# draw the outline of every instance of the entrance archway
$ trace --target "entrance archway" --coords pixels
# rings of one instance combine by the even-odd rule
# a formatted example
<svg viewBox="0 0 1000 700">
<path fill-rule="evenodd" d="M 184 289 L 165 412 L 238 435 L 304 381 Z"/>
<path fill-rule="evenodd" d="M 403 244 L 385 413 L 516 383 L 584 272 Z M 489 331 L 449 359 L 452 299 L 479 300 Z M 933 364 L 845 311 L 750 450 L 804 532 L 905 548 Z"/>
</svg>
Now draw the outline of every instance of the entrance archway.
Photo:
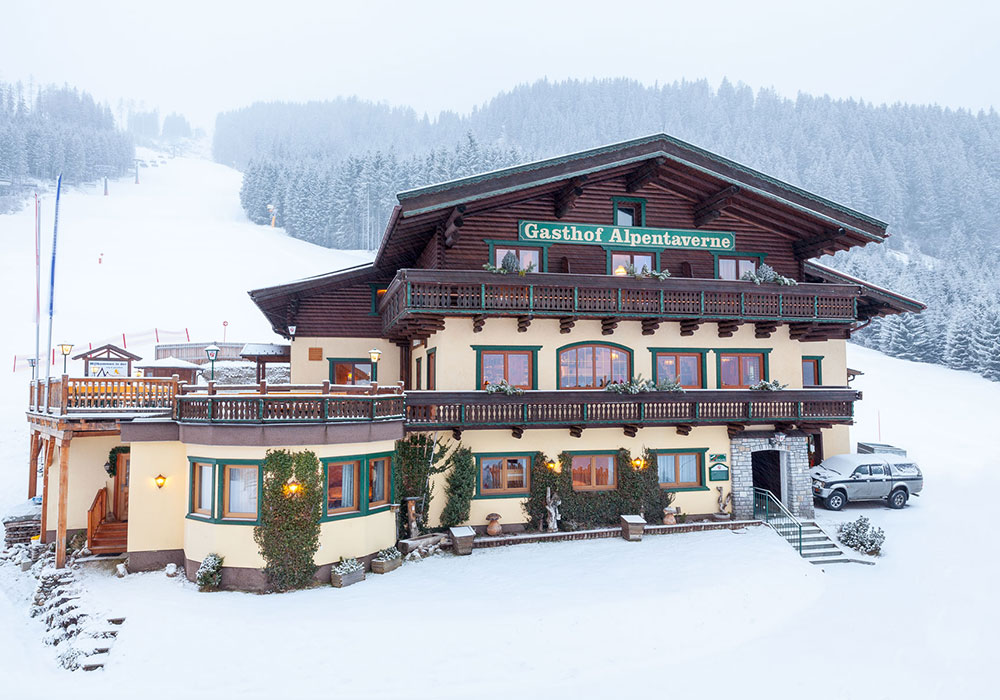
<svg viewBox="0 0 1000 700">
<path fill-rule="evenodd" d="M 782 453 L 777 450 L 761 450 L 751 454 L 752 468 L 752 477 L 753 487 L 767 490 L 771 492 L 777 500 L 784 502 L 784 491 L 783 487 L 784 477 L 782 466 Z"/>
</svg>

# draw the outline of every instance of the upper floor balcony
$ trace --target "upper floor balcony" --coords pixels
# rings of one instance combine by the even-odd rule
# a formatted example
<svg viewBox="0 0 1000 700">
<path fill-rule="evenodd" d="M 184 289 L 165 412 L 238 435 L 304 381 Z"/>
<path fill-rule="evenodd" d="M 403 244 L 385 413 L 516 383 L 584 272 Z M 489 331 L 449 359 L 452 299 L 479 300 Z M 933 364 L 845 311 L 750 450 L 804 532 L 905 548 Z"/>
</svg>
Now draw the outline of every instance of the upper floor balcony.
<svg viewBox="0 0 1000 700">
<path fill-rule="evenodd" d="M 804 340 L 846 336 L 857 317 L 857 301 L 863 291 L 860 285 L 803 283 L 794 286 L 756 285 L 751 282 L 693 278 L 643 279 L 605 275 L 531 273 L 524 275 L 503 275 L 482 271 L 430 269 L 401 269 L 388 287 L 379 306 L 385 337 L 395 339 L 424 338 L 443 328 L 445 316 L 470 316 L 478 332 L 489 317 L 518 317 L 520 330 L 525 330 L 533 318 L 560 318 L 562 331 L 567 333 L 576 319 L 600 319 L 606 335 L 612 333 L 619 320 L 641 321 L 644 334 L 652 334 L 662 321 L 680 321 L 682 335 L 691 335 L 702 322 L 718 322 L 720 337 L 730 337 L 741 323 L 754 323 L 757 337 L 767 337 L 781 324 L 789 324 L 792 337 Z"/>
</svg>

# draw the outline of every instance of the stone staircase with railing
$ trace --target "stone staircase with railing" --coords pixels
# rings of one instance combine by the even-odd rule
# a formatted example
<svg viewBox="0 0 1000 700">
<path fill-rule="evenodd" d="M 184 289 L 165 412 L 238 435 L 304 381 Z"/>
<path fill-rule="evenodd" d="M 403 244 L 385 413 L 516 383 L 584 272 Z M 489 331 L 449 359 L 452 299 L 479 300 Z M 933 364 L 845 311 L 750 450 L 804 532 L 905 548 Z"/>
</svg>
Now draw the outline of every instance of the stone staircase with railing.
<svg viewBox="0 0 1000 700">
<path fill-rule="evenodd" d="M 821 565 L 837 563 L 859 563 L 870 564 L 870 562 L 847 555 L 832 537 L 814 521 L 801 521 L 791 514 L 780 501 L 768 490 L 754 488 L 754 517 L 763 521 L 792 545 L 801 556 L 812 564 Z"/>
</svg>

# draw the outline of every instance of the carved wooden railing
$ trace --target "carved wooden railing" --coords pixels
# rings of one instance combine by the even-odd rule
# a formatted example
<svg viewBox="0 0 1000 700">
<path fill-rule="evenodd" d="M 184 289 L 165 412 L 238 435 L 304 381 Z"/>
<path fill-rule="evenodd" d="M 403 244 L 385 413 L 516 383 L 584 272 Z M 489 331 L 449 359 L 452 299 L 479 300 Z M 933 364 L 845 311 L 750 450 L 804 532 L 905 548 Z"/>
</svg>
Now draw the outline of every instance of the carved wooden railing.
<svg viewBox="0 0 1000 700">
<path fill-rule="evenodd" d="M 100 526 L 105 520 L 107 512 L 107 492 L 105 487 L 98 490 L 87 514 L 87 541 L 88 547 L 92 547 L 94 538 Z"/>
<path fill-rule="evenodd" d="M 683 392 L 653 392 L 625 395 L 599 391 L 530 391 L 514 396 L 471 391 L 459 392 L 413 391 L 406 394 L 406 426 L 409 431 L 439 428 L 506 428 L 516 426 L 557 427 L 623 425 L 649 426 L 796 423 L 850 423 L 853 419 L 853 403 L 861 398 L 858 392 L 845 388 L 818 388 L 769 392 L 746 390 L 690 390 Z"/>
<path fill-rule="evenodd" d="M 180 383 L 177 376 L 169 378 L 74 378 L 63 376 L 49 379 L 47 396 L 45 380 L 31 381 L 29 393 L 29 411 L 40 413 L 60 415 L 76 412 L 149 412 L 168 411 L 172 409 L 174 396 L 178 393 Z"/>
<path fill-rule="evenodd" d="M 478 271 L 405 269 L 399 271 L 384 295 L 379 307 L 387 337 L 400 320 L 415 312 L 445 315 L 519 315 L 596 318 L 611 316 L 625 318 L 695 319 L 794 322 L 849 323 L 857 319 L 856 301 L 862 290 L 859 285 L 801 284 L 793 286 L 755 285 L 751 282 L 682 278 L 636 280 L 628 277 L 535 273 L 524 275 L 502 275 Z"/>
<path fill-rule="evenodd" d="M 212 382 L 206 387 L 185 386 L 175 402 L 174 419 L 183 422 L 234 423 L 325 423 L 400 420 L 404 417 L 404 398 L 401 385 L 380 386 L 376 383 L 361 386 L 347 385 L 333 385 L 327 382 L 317 385 L 270 385 L 265 382 L 251 385 L 217 385 Z"/>
</svg>

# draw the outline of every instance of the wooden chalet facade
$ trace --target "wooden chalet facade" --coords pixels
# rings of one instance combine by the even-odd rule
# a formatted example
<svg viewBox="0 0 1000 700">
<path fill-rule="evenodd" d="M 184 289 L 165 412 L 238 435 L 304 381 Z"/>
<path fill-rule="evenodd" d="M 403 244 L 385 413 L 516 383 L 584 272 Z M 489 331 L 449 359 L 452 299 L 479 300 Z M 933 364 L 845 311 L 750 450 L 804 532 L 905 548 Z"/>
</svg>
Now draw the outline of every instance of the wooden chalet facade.
<svg viewBox="0 0 1000 700">
<path fill-rule="evenodd" d="M 132 485 L 127 550 L 138 568 L 176 561 L 192 573 L 206 553 L 225 555 L 230 585 L 255 586 L 262 565 L 249 529 L 229 526 L 255 522 L 253 481 L 267 448 L 313 449 L 323 462 L 329 495 L 323 517 L 323 568 L 341 556 L 366 556 L 396 541 L 390 473 L 394 440 L 415 432 L 444 435 L 471 448 L 480 470 L 468 525 L 484 527 L 487 513 L 498 513 L 505 529 L 522 528 L 533 455 L 570 455 L 575 489 L 616 489 L 614 450 L 652 451 L 662 487 L 676 492 L 675 506 L 692 515 L 715 512 L 720 488 L 731 494 L 735 518 L 751 517 L 754 486 L 771 489 L 795 515 L 812 515 L 807 464 L 851 449 L 849 429 L 860 394 L 847 386 L 846 343 L 852 332 L 877 316 L 922 310 L 920 303 L 837 272 L 812 258 L 885 239 L 884 223 L 662 134 L 401 193 L 374 263 L 249 293 L 273 326 L 290 343 L 291 385 L 189 389 L 176 382 L 160 415 L 119 422 L 120 442 L 131 446 Z M 54 418 L 33 406 L 31 418 L 71 432 L 72 409 L 62 405 Z M 607 386 L 643 377 L 659 384 L 653 392 L 613 393 Z M 771 267 L 783 283 L 742 279 Z M 430 525 L 438 524 L 443 497 L 429 503 Z M 515 395 L 486 391 L 501 382 L 515 388 Z M 140 481 L 166 476 L 162 490 Z M 762 390 L 763 381 L 786 385 L 781 391 Z"/>
</svg>

